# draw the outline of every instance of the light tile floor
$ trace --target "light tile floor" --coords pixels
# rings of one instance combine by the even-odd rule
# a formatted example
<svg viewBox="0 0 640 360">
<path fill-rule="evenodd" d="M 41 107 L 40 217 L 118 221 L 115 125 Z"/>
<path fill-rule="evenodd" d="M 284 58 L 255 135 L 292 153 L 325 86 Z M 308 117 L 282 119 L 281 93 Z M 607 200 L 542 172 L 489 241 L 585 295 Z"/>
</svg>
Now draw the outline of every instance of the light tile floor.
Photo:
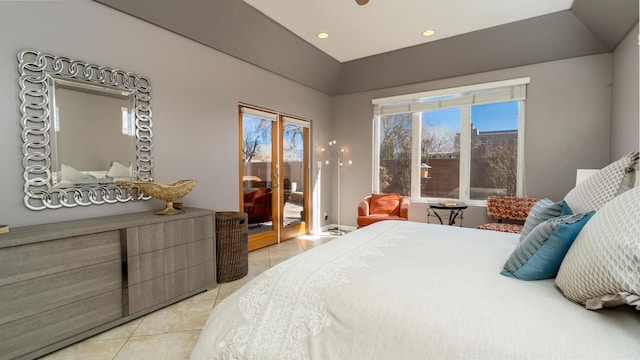
<svg viewBox="0 0 640 360">
<path fill-rule="evenodd" d="M 41 358 L 45 360 L 142 360 L 146 359 L 161 360 L 176 360 L 187 359 L 211 311 L 218 303 L 265 270 L 302 252 L 336 238 L 328 234 L 315 236 L 307 235 L 285 241 L 279 244 L 249 252 L 249 268 L 248 275 L 237 281 L 219 284 L 216 288 L 197 295 L 95 336 Z"/>
</svg>

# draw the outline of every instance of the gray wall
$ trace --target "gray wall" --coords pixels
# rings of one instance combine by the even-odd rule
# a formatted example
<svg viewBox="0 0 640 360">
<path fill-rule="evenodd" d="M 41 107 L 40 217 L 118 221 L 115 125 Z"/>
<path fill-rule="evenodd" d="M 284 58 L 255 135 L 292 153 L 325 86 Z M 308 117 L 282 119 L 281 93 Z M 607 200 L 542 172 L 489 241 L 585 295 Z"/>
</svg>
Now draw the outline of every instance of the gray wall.
<svg viewBox="0 0 640 360">
<path fill-rule="evenodd" d="M 329 212 L 332 222 L 337 222 L 338 205 L 334 171 L 329 167 L 316 168 L 316 162 L 325 158 L 318 149 L 334 138 L 347 150 L 345 157 L 355 162 L 343 168 L 340 207 L 342 224 L 354 225 L 358 200 L 371 191 L 372 165 L 372 98 L 389 96 L 531 75 L 526 111 L 527 195 L 560 199 L 573 186 L 576 168 L 601 167 L 631 148 L 638 148 L 638 107 L 632 101 L 621 104 L 614 84 L 614 100 L 610 102 L 612 76 L 630 77 L 624 88 L 634 92 L 637 105 L 638 53 L 636 47 L 637 25 L 616 52 L 536 64 L 333 97 L 93 2 L 0 2 L 0 118 L 0 195 L 3 200 L 0 206 L 0 222 L 17 226 L 150 210 L 163 206 L 157 201 L 31 212 L 23 204 L 22 157 L 16 52 L 29 48 L 147 75 L 151 79 L 153 100 L 155 178 L 159 183 L 188 178 L 200 180 L 198 186 L 183 201 L 186 205 L 219 210 L 238 210 L 238 134 L 237 103 L 242 102 L 285 112 L 312 120 L 312 185 L 316 215 Z M 473 208 L 466 213 L 465 225 L 470 226 L 484 221 L 485 208 Z M 425 205 L 415 203 L 410 214 L 412 220 L 425 221 Z M 90 26 L 79 25 L 78 19 L 91 19 Z"/>
<path fill-rule="evenodd" d="M 635 149 L 640 149 L 639 97 L 640 93 L 639 86 L 639 70 L 638 23 L 635 26 L 615 50 L 613 54 L 613 75 L 612 98 L 611 131 L 610 160 L 612 161 Z"/>
<path fill-rule="evenodd" d="M 0 199 L 0 223 L 18 226 L 150 210 L 163 207 L 158 200 L 124 204 L 104 205 L 53 210 L 30 211 L 23 204 L 21 134 L 18 90 L 17 51 L 30 48 L 149 76 L 152 86 L 155 180 L 162 183 L 191 178 L 199 180 L 198 186 L 183 200 L 185 205 L 218 210 L 237 210 L 239 201 L 238 164 L 238 126 L 237 103 L 243 102 L 292 114 L 313 120 L 313 142 L 327 141 L 333 99 L 322 93 L 114 10 L 90 1 L 44 2 L 0 2 L 0 154 Z M 328 179 L 320 190 L 320 212 L 326 211 L 330 189 Z M 314 167 L 312 190 L 317 175 Z"/>
<path fill-rule="evenodd" d="M 612 73 L 612 54 L 601 54 L 518 67 L 386 89 L 339 96 L 335 97 L 335 114 L 333 126 L 337 141 L 348 147 L 355 164 L 342 171 L 341 223 L 354 225 L 357 214 L 357 205 L 360 199 L 371 192 L 372 164 L 372 99 L 376 98 L 528 76 L 532 78 L 527 90 L 525 136 L 526 194 L 531 197 L 546 197 L 558 201 L 574 186 L 576 168 L 601 168 L 610 161 L 609 148 L 610 85 Z M 474 207 L 465 212 L 464 226 L 473 226 L 486 221 L 486 208 Z M 426 204 L 413 202 L 410 212 L 410 220 L 426 221 Z M 333 210 L 337 211 L 337 200 L 334 194 Z M 638 122 L 637 110 L 634 119 Z"/>
</svg>

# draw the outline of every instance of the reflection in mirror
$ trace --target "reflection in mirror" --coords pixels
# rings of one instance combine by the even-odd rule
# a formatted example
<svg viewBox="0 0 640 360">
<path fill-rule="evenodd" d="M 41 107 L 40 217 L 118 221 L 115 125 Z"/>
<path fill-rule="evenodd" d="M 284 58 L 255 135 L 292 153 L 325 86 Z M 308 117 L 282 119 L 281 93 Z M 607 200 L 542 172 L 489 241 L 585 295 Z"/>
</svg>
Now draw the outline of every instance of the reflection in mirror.
<svg viewBox="0 0 640 360">
<path fill-rule="evenodd" d="M 25 205 L 32 210 L 52 209 L 129 201 L 150 198 L 133 188 L 119 186 L 124 181 L 152 181 L 152 134 L 150 84 L 148 78 L 131 73 L 31 50 L 18 52 L 22 127 Z"/>
<path fill-rule="evenodd" d="M 53 114 L 53 125 L 50 129 L 51 137 L 52 177 L 54 186 L 67 187 L 77 184 L 90 184 L 133 180 L 135 157 L 135 137 L 133 113 L 133 93 L 129 91 L 115 91 L 104 87 L 90 86 L 54 78 L 55 105 Z M 85 134 L 95 134 L 89 140 Z"/>
</svg>

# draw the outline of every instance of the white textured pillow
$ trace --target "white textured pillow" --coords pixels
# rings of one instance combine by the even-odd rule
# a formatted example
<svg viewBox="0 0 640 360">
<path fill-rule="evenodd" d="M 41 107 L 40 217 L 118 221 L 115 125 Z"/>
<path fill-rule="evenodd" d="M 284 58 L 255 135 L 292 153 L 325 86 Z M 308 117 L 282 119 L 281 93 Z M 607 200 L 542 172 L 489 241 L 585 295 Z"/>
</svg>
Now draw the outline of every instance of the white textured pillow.
<svg viewBox="0 0 640 360">
<path fill-rule="evenodd" d="M 624 304 L 630 304 L 640 311 L 640 187 L 636 187 L 616 197 L 603 206 L 584 227 L 572 245 L 562 263 L 555 281 L 566 297 L 578 303 L 585 304 L 588 309 L 596 309 Z"/>
<path fill-rule="evenodd" d="M 573 213 L 584 213 L 599 209 L 606 203 L 628 188 L 622 188 L 626 174 L 632 174 L 634 166 L 638 163 L 639 153 L 636 151 L 628 154 L 605 167 L 579 184 L 568 193 L 564 199 Z"/>
<path fill-rule="evenodd" d="M 82 172 L 70 166 L 63 163 L 61 166 L 62 178 L 63 181 L 81 181 L 95 179 L 92 175 Z"/>
<path fill-rule="evenodd" d="M 111 166 L 106 175 L 108 177 L 118 178 L 127 177 L 131 177 L 131 167 L 127 167 L 119 162 L 115 161 L 113 161 Z"/>
</svg>

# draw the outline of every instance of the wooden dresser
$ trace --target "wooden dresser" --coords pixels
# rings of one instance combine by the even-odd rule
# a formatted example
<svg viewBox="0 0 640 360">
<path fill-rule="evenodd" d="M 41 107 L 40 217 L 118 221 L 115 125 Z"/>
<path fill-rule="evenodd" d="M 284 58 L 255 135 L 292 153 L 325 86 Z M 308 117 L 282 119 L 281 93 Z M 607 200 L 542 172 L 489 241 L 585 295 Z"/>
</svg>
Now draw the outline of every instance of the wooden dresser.
<svg viewBox="0 0 640 360">
<path fill-rule="evenodd" d="M 0 235 L 0 359 L 33 359 L 208 289 L 216 286 L 215 212 L 210 210 L 186 208 L 183 215 L 161 216 L 148 212 L 14 228 L 7 234 Z"/>
</svg>

